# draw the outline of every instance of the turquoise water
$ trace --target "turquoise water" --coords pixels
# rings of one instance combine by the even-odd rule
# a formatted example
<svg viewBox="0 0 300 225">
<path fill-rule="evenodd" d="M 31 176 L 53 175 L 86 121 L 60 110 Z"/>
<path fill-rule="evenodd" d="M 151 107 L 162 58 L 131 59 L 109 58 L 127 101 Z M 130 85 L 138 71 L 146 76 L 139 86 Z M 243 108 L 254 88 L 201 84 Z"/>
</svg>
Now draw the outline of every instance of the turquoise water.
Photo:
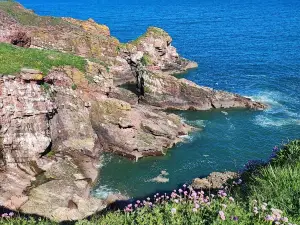
<svg viewBox="0 0 300 225">
<path fill-rule="evenodd" d="M 269 109 L 263 112 L 259 112 L 243 110 L 217 110 L 205 112 L 178 112 L 187 123 L 204 128 L 201 132 L 194 133 L 187 137 L 185 142 L 178 145 L 169 151 L 167 156 L 143 159 L 136 163 L 122 158 L 109 155 L 105 155 L 101 172 L 101 178 L 94 192 L 99 196 L 106 195 L 110 191 L 119 191 L 133 197 L 145 196 L 157 191 L 172 190 L 182 183 L 188 182 L 195 177 L 208 175 L 211 171 L 240 170 L 250 160 L 267 159 L 272 151 L 273 146 L 292 139 L 300 137 L 300 26 L 300 2 L 288 0 L 273 0 L 268 1 L 248 0 L 233 1 L 225 0 L 206 1 L 202 0 L 176 0 L 172 1 L 160 0 L 144 1 L 146 0 L 110 1 L 103 1 L 55 0 L 51 1 L 21 0 L 24 5 L 43 15 L 69 16 L 81 19 L 94 18 L 97 22 L 106 24 L 111 28 L 111 33 L 122 41 L 129 41 L 140 35 L 151 25 L 162 27 L 174 38 L 173 44 L 183 56 L 198 62 L 199 68 L 183 75 L 187 78 L 201 85 L 234 92 L 254 98 L 270 105 Z M 160 174 L 162 170 L 167 170 L 169 182 L 165 183 L 152 182 L 152 179 Z"/>
</svg>

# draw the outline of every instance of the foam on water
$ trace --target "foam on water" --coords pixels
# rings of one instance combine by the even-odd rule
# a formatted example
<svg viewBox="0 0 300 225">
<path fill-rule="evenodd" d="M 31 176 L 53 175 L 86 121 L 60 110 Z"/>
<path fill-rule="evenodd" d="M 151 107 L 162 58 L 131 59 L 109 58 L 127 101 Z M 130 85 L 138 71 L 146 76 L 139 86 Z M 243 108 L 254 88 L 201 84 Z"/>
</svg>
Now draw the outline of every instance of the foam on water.
<svg viewBox="0 0 300 225">
<path fill-rule="evenodd" d="M 260 126 L 264 127 L 268 127 L 273 126 L 278 127 L 290 125 L 300 125 L 300 114 L 287 106 L 286 102 L 291 103 L 298 100 L 294 98 L 286 95 L 284 93 L 271 91 L 260 92 L 257 96 L 250 97 L 254 100 L 262 102 L 268 105 L 270 107 L 261 114 L 262 115 L 257 115 L 254 120 L 254 123 Z"/>
<path fill-rule="evenodd" d="M 121 192 L 117 190 L 110 187 L 111 186 L 105 185 L 101 185 L 96 188 L 98 189 L 94 189 L 92 193 L 92 195 L 100 199 L 105 199 L 111 194 L 119 193 Z"/>
</svg>

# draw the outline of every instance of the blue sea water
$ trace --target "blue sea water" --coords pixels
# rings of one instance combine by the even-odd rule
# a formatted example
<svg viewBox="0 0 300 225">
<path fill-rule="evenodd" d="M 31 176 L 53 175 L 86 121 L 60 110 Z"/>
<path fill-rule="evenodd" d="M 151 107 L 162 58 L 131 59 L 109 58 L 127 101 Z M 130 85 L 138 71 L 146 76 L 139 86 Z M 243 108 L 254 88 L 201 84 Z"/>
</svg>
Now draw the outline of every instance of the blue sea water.
<svg viewBox="0 0 300 225">
<path fill-rule="evenodd" d="M 216 110 L 205 112 L 179 112 L 186 122 L 203 128 L 203 131 L 194 133 L 187 137 L 185 143 L 179 144 L 168 152 L 167 156 L 150 158 L 134 162 L 107 154 L 104 159 L 99 182 L 95 190 L 95 195 L 104 196 L 111 191 L 119 191 L 133 197 L 145 196 L 157 191 L 172 190 L 182 183 L 189 182 L 195 177 L 208 175 L 211 171 L 240 170 L 249 160 L 268 159 L 273 147 L 300 137 L 300 1 L 296 0 L 175 0 L 171 1 L 163 0 L 129 0 L 125 1 L 75 0 L 19 0 L 23 4 L 41 15 L 64 16 L 85 19 L 91 18 L 110 27 L 112 35 L 124 42 L 134 39 L 146 31 L 148 26 L 157 26 L 166 30 L 173 38 L 173 44 L 182 56 L 198 62 L 199 68 L 184 75 L 184 77 L 201 85 L 238 93 L 269 104 L 270 108 L 262 112 L 243 110 Z M 168 173 L 169 182 L 161 183 L 153 182 L 153 178 L 159 175 L 165 169 Z"/>
</svg>

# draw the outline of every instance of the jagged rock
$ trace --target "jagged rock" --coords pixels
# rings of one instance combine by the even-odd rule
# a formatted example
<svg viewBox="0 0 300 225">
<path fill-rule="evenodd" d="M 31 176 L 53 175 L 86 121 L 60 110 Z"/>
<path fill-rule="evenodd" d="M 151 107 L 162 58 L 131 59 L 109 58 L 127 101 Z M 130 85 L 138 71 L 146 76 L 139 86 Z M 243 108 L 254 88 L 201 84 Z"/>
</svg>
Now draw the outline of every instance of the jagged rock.
<svg viewBox="0 0 300 225">
<path fill-rule="evenodd" d="M 188 133 L 192 128 L 181 122 L 179 117 L 174 115 L 169 115 L 163 112 L 150 112 L 153 111 L 150 107 L 140 106 L 130 107 L 129 104 L 119 100 L 107 99 L 108 100 L 93 103 L 91 109 L 91 118 L 93 126 L 105 150 L 129 157 L 136 160 L 140 157 L 154 155 L 163 155 L 165 150 L 181 140 L 180 135 Z"/>
<path fill-rule="evenodd" d="M 198 178 L 194 179 L 191 185 L 192 188 L 195 189 L 220 189 L 226 184 L 228 180 L 230 180 L 234 179 L 238 177 L 238 174 L 234 172 L 226 172 L 222 173 L 218 172 L 212 172 L 208 177 L 204 178 Z"/>
<path fill-rule="evenodd" d="M 145 103 L 163 108 L 167 108 L 187 110 L 208 110 L 214 108 L 239 108 L 262 109 L 267 108 L 264 104 L 250 100 L 252 99 L 243 97 L 239 95 L 221 91 L 214 90 L 210 88 L 199 86 L 192 82 L 185 79 L 177 79 L 176 77 L 164 74 L 156 74 L 147 72 L 143 75 L 144 79 L 144 97 L 140 100 Z"/>
</svg>

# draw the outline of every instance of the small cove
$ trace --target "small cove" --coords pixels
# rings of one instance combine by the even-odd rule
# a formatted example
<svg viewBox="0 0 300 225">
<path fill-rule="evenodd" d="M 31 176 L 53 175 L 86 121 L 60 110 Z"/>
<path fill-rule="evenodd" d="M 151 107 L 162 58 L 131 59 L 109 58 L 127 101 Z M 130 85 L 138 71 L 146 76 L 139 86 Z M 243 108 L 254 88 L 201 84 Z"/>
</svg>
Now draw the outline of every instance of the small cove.
<svg viewBox="0 0 300 225">
<path fill-rule="evenodd" d="M 300 42 L 300 1 L 286 1 L 274 0 L 266 2 L 245 0 L 239 1 L 197 1 L 193 0 L 189 1 L 178 0 L 170 2 L 165 0 L 141 1 L 130 0 L 125 2 L 115 1 L 108 2 L 92 0 L 88 4 L 82 1 L 56 0 L 41 3 L 37 0 L 21 0 L 20 2 L 40 15 L 66 16 L 82 19 L 94 18 L 97 22 L 106 24 L 111 28 L 111 33 L 122 41 L 132 40 L 140 35 L 151 25 L 162 27 L 173 37 L 173 44 L 181 55 L 189 59 L 195 60 L 199 65 L 199 69 L 190 71 L 182 76 L 200 85 L 233 92 L 264 102 L 270 106 L 268 110 L 261 112 L 245 110 L 215 110 L 203 112 L 178 112 L 186 122 L 204 129 L 200 132 L 196 132 L 186 137 L 186 141 L 169 150 L 165 157 L 151 157 L 135 162 L 116 156 L 106 155 L 100 173 L 100 179 L 94 191 L 97 196 L 102 197 L 111 191 L 119 191 L 131 197 L 143 197 L 157 191 L 172 190 L 182 183 L 189 182 L 196 177 L 205 176 L 214 171 L 241 170 L 249 160 L 267 160 L 272 150 L 273 146 L 299 137 L 300 131 L 300 54 L 299 50 Z M 168 173 L 169 182 L 164 183 L 153 182 L 153 178 L 157 177 L 164 170 Z"/>
</svg>

